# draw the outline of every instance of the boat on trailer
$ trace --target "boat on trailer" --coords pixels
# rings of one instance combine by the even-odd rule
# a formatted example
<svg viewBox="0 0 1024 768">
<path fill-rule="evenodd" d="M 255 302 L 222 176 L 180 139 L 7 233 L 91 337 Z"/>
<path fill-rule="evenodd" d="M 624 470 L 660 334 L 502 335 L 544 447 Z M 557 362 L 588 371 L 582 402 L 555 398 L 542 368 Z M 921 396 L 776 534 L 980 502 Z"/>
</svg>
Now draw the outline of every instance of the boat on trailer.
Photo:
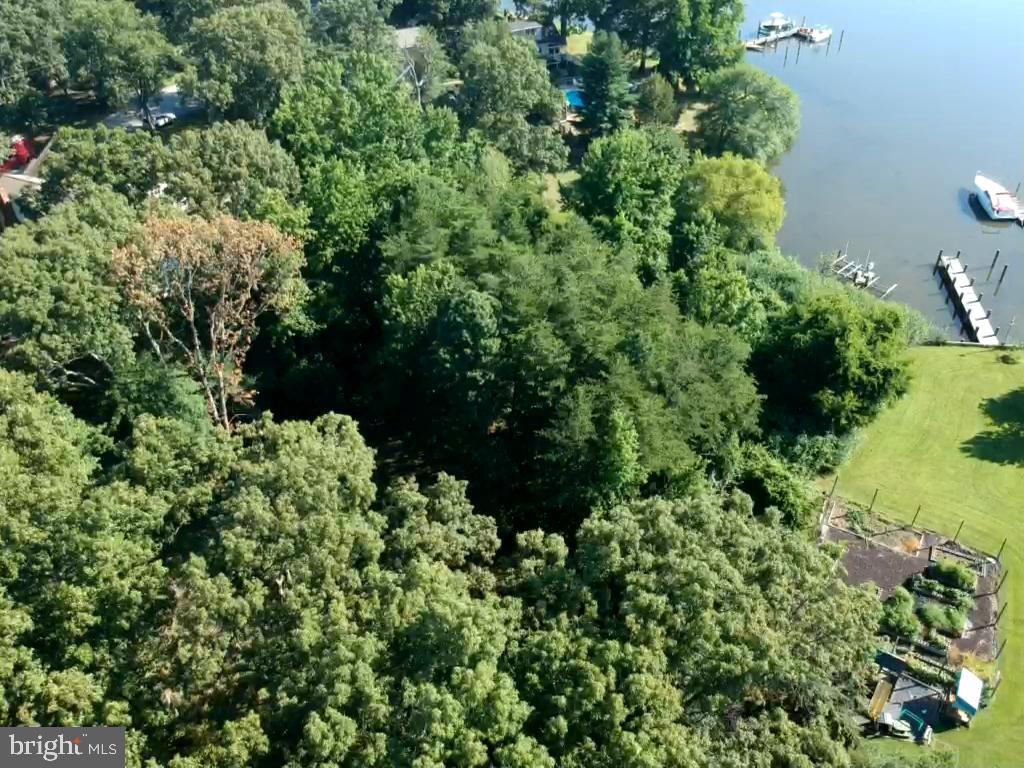
<svg viewBox="0 0 1024 768">
<path fill-rule="evenodd" d="M 1024 203 L 1006 188 L 992 179 L 977 172 L 975 180 L 976 193 L 973 194 L 987 215 L 994 220 L 1012 220 L 1024 227 Z"/>
<path fill-rule="evenodd" d="M 814 27 L 800 27 L 797 31 L 797 35 L 809 42 L 813 44 L 822 43 L 830 39 L 833 33 L 832 27 L 824 26 L 816 26 Z"/>
</svg>

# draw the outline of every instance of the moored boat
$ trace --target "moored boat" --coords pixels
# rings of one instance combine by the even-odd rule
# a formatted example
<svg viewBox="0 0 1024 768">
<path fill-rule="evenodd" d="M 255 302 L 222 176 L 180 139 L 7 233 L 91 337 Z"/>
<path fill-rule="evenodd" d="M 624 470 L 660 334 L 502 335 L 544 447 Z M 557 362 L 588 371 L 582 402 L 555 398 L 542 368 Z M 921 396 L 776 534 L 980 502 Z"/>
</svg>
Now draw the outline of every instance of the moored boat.
<svg viewBox="0 0 1024 768">
<path fill-rule="evenodd" d="M 796 25 L 791 19 L 780 12 L 774 12 L 761 21 L 759 30 L 763 33 L 768 34 L 775 34 L 792 30 Z"/>
<path fill-rule="evenodd" d="M 798 35 L 813 44 L 825 42 L 832 36 L 833 32 L 831 28 L 827 26 L 817 26 L 813 27 L 802 27 L 797 30 Z"/>
<path fill-rule="evenodd" d="M 1012 193 L 1002 185 L 978 172 L 975 177 L 976 199 L 989 217 L 995 220 L 1014 220 L 1024 226 L 1024 204 Z"/>
</svg>

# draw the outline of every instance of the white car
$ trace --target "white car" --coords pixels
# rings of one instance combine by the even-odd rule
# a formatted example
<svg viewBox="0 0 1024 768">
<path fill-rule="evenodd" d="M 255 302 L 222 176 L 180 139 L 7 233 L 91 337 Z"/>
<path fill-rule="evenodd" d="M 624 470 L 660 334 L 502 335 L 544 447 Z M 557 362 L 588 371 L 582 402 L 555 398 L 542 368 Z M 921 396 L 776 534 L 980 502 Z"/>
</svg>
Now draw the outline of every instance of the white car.
<svg viewBox="0 0 1024 768">
<path fill-rule="evenodd" d="M 174 123 L 176 119 L 175 113 L 169 112 L 153 115 L 153 124 L 156 129 L 162 129 Z"/>
</svg>

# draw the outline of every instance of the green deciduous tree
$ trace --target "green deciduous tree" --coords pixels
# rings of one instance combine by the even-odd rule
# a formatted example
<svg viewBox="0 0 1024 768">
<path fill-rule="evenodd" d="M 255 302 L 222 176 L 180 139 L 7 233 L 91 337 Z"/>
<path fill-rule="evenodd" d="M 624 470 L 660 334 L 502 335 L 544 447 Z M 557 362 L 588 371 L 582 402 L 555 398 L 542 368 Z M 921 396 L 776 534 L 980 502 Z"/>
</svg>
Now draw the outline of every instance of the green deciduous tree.
<svg viewBox="0 0 1024 768">
<path fill-rule="evenodd" d="M 535 19 L 546 26 L 557 28 L 562 36 L 567 37 L 573 25 L 586 19 L 591 9 L 589 0 L 527 0 L 523 2 L 516 2 L 516 8 L 530 18 Z"/>
<path fill-rule="evenodd" d="M 443 34 L 458 31 L 470 24 L 494 18 L 498 11 L 498 3 L 494 0 L 402 0 L 395 9 L 394 18 L 401 24 L 410 24 L 425 23 L 434 27 Z"/>
<path fill-rule="evenodd" d="M 647 124 L 660 124 L 674 127 L 678 123 L 680 112 L 675 96 L 675 91 L 667 80 L 659 74 L 655 73 L 643 82 L 639 88 L 635 112 L 639 122 Z"/>
<path fill-rule="evenodd" d="M 256 121 L 265 120 L 276 107 L 283 88 L 299 79 L 303 71 L 307 41 L 299 16 L 291 9 L 279 2 L 266 2 L 255 5 L 227 7 L 195 23 L 189 35 L 189 50 L 196 65 L 186 80 L 187 89 L 205 102 L 215 114 Z"/>
<path fill-rule="evenodd" d="M 340 50 L 357 51 L 395 57 L 398 45 L 392 28 L 387 24 L 388 18 L 395 4 L 392 0 L 324 0 L 315 6 L 313 18 L 313 38 L 323 44 L 336 47 Z"/>
<path fill-rule="evenodd" d="M 791 307 L 773 323 L 754 357 L 754 367 L 774 420 L 784 426 L 803 426 L 809 431 L 845 431 L 863 424 L 887 402 L 904 391 L 908 382 L 907 362 L 904 358 L 907 336 L 903 316 L 896 310 L 870 297 L 855 296 L 840 290 L 825 290 Z"/>
<path fill-rule="evenodd" d="M 272 218 L 271 214 L 291 221 L 303 217 L 303 212 L 294 210 L 298 203 L 301 182 L 296 164 L 279 143 L 270 141 L 263 130 L 241 122 L 231 123 L 217 123 L 205 130 L 189 130 L 175 135 L 169 142 L 164 194 L 173 201 L 186 200 L 188 211 L 210 218 L 222 213 L 243 219 Z"/>
<path fill-rule="evenodd" d="M 661 34 L 656 45 L 659 55 L 658 69 L 669 78 L 681 78 L 689 88 L 699 85 L 707 76 L 721 68 L 737 63 L 743 54 L 739 39 L 739 31 L 744 15 L 743 0 L 670 0 L 668 16 L 661 28 Z"/>
<path fill-rule="evenodd" d="M 720 158 L 698 158 L 693 161 L 683 179 L 677 195 L 676 231 L 681 235 L 684 227 L 692 222 L 700 222 L 709 215 L 716 226 L 721 240 L 726 246 L 743 252 L 771 246 L 777 232 L 781 228 L 785 213 L 781 182 L 769 173 L 758 162 L 733 155 L 726 155 Z"/>
<path fill-rule="evenodd" d="M 732 254 L 721 249 L 716 249 L 691 262 L 686 269 L 673 274 L 682 313 L 702 324 L 720 324 L 732 328 L 749 343 L 755 343 L 761 336 L 767 322 L 767 311 L 761 298 L 754 292 L 749 279 Z"/>
<path fill-rule="evenodd" d="M 626 46 L 639 55 L 639 70 L 642 75 L 646 70 L 649 50 L 658 43 L 673 7 L 673 0 L 612 0 L 602 6 L 599 16 L 599 26 L 607 27 L 616 31 Z"/>
<path fill-rule="evenodd" d="M 159 137 L 144 131 L 131 132 L 100 126 L 94 129 L 62 128 L 58 134 L 44 168 L 44 185 L 33 204 L 43 212 L 64 201 L 73 201 L 84 197 L 97 187 L 107 187 L 125 198 L 134 205 L 141 206 L 157 190 L 166 170 L 169 160 L 168 153 Z"/>
<path fill-rule="evenodd" d="M 711 154 L 732 153 L 767 163 L 776 161 L 795 142 L 800 126 L 800 110 L 799 99 L 791 89 L 776 78 L 750 65 L 741 65 L 721 70 L 708 77 L 703 89 L 711 105 L 699 115 L 701 145 Z"/>
<path fill-rule="evenodd" d="M 0 272 L 0 351 L 4 365 L 35 373 L 39 381 L 53 387 L 90 388 L 102 385 L 117 367 L 133 358 L 133 334 L 121 294 L 111 277 L 112 251 L 132 235 L 137 222 L 126 202 L 108 190 L 94 192 L 80 200 L 59 205 L 41 220 L 11 229 L 0 238 L 0 256 L 5 266 Z"/>
<path fill-rule="evenodd" d="M 109 104 L 125 100 L 130 96 L 136 98 L 152 128 L 152 117 L 149 101 L 158 92 L 175 65 L 177 52 L 160 31 L 155 17 L 140 13 L 131 3 L 122 0 L 71 0 L 64 45 L 70 76 L 93 90 L 100 101 Z"/>
<path fill-rule="evenodd" d="M 0 5 L 0 89 L 0 105 L 9 105 L 37 93 L 46 93 L 52 81 L 63 82 L 67 75 L 67 65 L 62 38 L 67 21 L 67 0 L 24 0 L 18 3 L 8 2 Z"/>
<path fill-rule="evenodd" d="M 663 129 L 629 130 L 592 142 L 580 168 L 580 177 L 567 194 L 571 206 L 591 221 L 606 238 L 620 245 L 632 245 L 638 252 L 641 274 L 650 279 L 666 270 L 671 239 L 670 227 L 675 215 L 673 201 L 686 170 L 688 159 L 684 144 L 673 132 Z"/>
<path fill-rule="evenodd" d="M 553 125 L 560 112 L 563 96 L 551 84 L 544 62 L 537 55 L 533 42 L 516 39 L 510 34 L 506 25 L 496 22 L 488 22 L 466 32 L 468 47 L 459 65 L 463 81 L 459 99 L 459 110 L 465 125 L 478 128 L 487 139 L 506 155 L 518 170 L 557 170 L 565 164 L 566 150 Z"/>
</svg>

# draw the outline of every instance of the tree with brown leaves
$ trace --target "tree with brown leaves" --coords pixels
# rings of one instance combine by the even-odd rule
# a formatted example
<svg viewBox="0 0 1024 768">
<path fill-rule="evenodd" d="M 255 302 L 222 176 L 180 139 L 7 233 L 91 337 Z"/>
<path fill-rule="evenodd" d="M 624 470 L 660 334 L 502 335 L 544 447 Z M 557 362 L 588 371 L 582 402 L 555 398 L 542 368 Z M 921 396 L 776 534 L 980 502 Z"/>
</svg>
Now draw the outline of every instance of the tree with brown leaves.
<svg viewBox="0 0 1024 768">
<path fill-rule="evenodd" d="M 253 393 L 243 384 L 243 364 L 257 330 L 257 318 L 268 312 L 284 315 L 300 306 L 307 290 L 299 275 L 304 262 L 299 243 L 265 222 L 240 221 L 227 216 L 210 221 L 194 218 L 152 218 L 146 223 L 139 241 L 114 253 L 114 271 L 137 315 L 143 336 L 161 360 L 179 359 L 202 386 L 212 421 L 230 431 L 232 424 L 232 405 L 250 405 Z"/>
</svg>

